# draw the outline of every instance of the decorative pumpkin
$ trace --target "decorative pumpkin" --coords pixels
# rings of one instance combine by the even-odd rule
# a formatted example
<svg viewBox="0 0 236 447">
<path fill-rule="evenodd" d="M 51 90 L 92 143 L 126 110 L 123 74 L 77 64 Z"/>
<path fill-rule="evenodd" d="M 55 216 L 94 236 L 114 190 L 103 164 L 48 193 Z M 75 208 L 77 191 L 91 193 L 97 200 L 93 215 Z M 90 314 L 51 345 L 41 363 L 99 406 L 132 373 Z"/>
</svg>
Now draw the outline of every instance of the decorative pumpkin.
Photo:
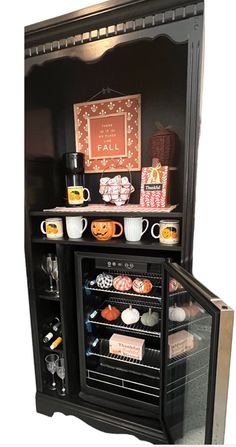
<svg viewBox="0 0 236 447">
<path fill-rule="evenodd" d="M 104 273 L 99 274 L 96 278 L 96 282 L 97 286 L 103 289 L 107 289 L 111 288 L 113 281 L 113 276 L 103 272 Z"/>
<path fill-rule="evenodd" d="M 176 279 L 172 278 L 171 279 L 169 282 L 169 293 L 172 293 L 183 289 L 183 287 Z"/>
<path fill-rule="evenodd" d="M 132 286 L 134 291 L 137 293 L 144 294 L 145 294 L 149 293 L 152 289 L 152 284 L 150 280 L 142 278 L 136 278 L 133 282 Z"/>
<path fill-rule="evenodd" d="M 107 219 L 98 219 L 91 222 L 91 231 L 93 236 L 98 240 L 105 241 L 110 239 L 114 237 L 120 237 L 123 232 L 123 227 L 121 223 Z M 120 231 L 117 235 L 116 233 L 116 226 L 120 227 Z"/>
<path fill-rule="evenodd" d="M 132 287 L 132 280 L 130 277 L 126 276 L 118 276 L 114 278 L 113 282 L 113 286 L 116 290 L 121 291 L 127 291 L 131 289 Z"/>
<path fill-rule="evenodd" d="M 194 302 L 190 301 L 188 304 L 184 304 L 183 307 L 184 310 L 186 314 L 187 319 L 195 318 L 197 316 L 201 313 L 203 312 L 203 308 L 202 310 L 198 305 L 192 303 Z"/>
<path fill-rule="evenodd" d="M 149 311 L 144 313 L 141 317 L 141 321 L 144 326 L 152 327 L 156 325 L 157 324 L 159 320 L 159 316 L 157 312 L 152 312 L 152 310 L 153 309 L 149 308 Z"/>
<path fill-rule="evenodd" d="M 101 316 L 105 319 L 109 321 L 113 321 L 119 318 L 121 312 L 114 306 L 109 305 L 101 311 Z"/>
<path fill-rule="evenodd" d="M 125 309 L 121 314 L 121 318 L 123 322 L 127 325 L 130 325 L 138 322 L 140 317 L 140 314 L 138 310 L 134 308 L 132 308 L 132 305 L 129 305 L 129 308 Z"/>
<path fill-rule="evenodd" d="M 178 307 L 175 303 L 175 305 L 171 307 L 169 307 L 169 320 L 176 322 L 183 322 L 186 318 L 186 314 L 183 308 L 182 307 Z"/>
</svg>

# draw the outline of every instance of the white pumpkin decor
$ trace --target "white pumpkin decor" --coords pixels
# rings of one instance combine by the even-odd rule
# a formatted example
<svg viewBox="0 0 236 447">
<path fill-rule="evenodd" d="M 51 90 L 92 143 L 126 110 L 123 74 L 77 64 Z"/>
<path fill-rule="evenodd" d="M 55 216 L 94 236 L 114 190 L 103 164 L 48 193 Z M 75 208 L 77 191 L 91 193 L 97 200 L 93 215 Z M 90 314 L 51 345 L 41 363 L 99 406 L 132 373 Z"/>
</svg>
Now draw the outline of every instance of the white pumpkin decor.
<svg viewBox="0 0 236 447">
<path fill-rule="evenodd" d="M 129 306 L 129 307 L 122 312 L 121 317 L 122 321 L 127 325 L 130 325 L 138 322 L 140 317 L 140 314 L 138 310 L 132 307 L 131 303 Z"/>
<path fill-rule="evenodd" d="M 144 313 L 141 317 L 141 321 L 144 326 L 152 327 L 156 325 L 157 324 L 159 320 L 159 316 L 157 312 L 152 312 L 152 310 L 153 309 L 149 308 L 149 311 Z"/>
<path fill-rule="evenodd" d="M 176 322 L 183 322 L 186 318 L 186 314 L 183 308 L 179 307 L 175 304 L 175 305 L 169 308 L 169 320 Z"/>
</svg>

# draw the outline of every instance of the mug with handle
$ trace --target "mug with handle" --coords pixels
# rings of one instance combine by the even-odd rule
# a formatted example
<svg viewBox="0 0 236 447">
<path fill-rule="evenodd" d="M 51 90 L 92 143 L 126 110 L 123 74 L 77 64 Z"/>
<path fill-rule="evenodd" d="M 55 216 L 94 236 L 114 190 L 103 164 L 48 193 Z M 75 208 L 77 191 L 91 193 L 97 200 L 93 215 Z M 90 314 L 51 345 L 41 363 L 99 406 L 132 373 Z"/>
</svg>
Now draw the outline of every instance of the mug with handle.
<svg viewBox="0 0 236 447">
<path fill-rule="evenodd" d="M 124 220 L 124 229 L 126 240 L 131 242 L 138 241 L 140 240 L 142 236 L 147 230 L 149 226 L 149 222 L 148 219 L 145 219 L 141 217 L 134 217 L 128 218 L 130 217 L 125 217 Z M 144 230 L 143 227 L 143 223 L 145 223 L 146 224 Z"/>
<path fill-rule="evenodd" d="M 160 223 L 154 223 L 151 229 L 151 233 L 152 237 L 156 239 L 160 239 L 160 242 L 164 244 L 170 244 L 168 245 L 178 244 L 180 239 L 179 232 L 180 232 L 179 221 L 175 220 L 160 220 Z M 154 230 L 157 225 L 159 228 L 159 234 L 155 236 Z"/>
<path fill-rule="evenodd" d="M 41 222 L 40 227 L 42 233 L 46 235 L 47 238 L 52 239 L 62 238 L 63 236 L 63 227 L 62 218 L 48 218 Z M 45 224 L 45 229 L 44 227 Z"/>
<path fill-rule="evenodd" d="M 78 239 L 82 237 L 82 235 L 86 229 L 88 224 L 88 220 L 85 218 L 81 216 L 66 216 L 66 228 L 68 237 L 73 239 Z"/>
<path fill-rule="evenodd" d="M 112 238 L 116 238 L 122 235 L 123 231 L 123 225 L 119 222 L 108 219 L 97 219 L 91 222 L 91 230 L 92 234 L 97 240 L 106 241 Z M 117 225 L 121 229 L 117 235 L 116 231 Z"/>
<path fill-rule="evenodd" d="M 85 202 L 89 201 L 90 199 L 90 193 L 89 189 L 82 186 L 69 186 L 67 187 L 68 201 L 69 205 L 81 205 Z M 85 199 L 84 192 L 86 192 L 87 196 Z"/>
</svg>

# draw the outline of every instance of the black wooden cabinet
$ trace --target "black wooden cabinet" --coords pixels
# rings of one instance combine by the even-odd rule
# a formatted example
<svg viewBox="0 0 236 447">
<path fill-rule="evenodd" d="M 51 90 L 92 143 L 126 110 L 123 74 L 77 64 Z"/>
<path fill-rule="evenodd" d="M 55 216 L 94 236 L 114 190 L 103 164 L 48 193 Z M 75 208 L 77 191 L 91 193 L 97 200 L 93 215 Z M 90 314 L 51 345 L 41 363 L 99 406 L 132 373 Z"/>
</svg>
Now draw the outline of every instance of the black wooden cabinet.
<svg viewBox="0 0 236 447">
<path fill-rule="evenodd" d="M 25 42 L 26 148 L 25 152 L 26 224 L 25 244 L 37 390 L 36 397 L 37 411 L 50 416 L 56 411 L 77 416 L 95 427 L 108 432 L 133 434 L 142 439 L 155 443 L 168 443 L 182 439 L 182 443 L 221 443 L 223 439 L 228 377 L 228 371 L 221 371 L 223 327 L 228 326 L 228 334 L 224 341 L 226 356 L 225 361 L 229 366 L 232 322 L 232 312 L 226 305 L 191 277 L 198 136 L 199 132 L 199 108 L 203 21 L 203 2 L 175 0 L 148 0 L 112 1 L 26 27 Z M 92 238 L 87 229 L 82 240 L 63 239 L 54 241 L 43 238 L 39 231 L 40 222 L 47 216 L 67 216 L 66 211 L 61 213 L 42 210 L 64 205 L 65 186 L 62 164 L 62 153 L 75 150 L 73 104 L 86 101 L 105 87 L 128 94 L 140 93 L 142 97 L 142 166 L 150 166 L 151 160 L 147 149 L 149 136 L 153 133 L 157 119 L 173 126 L 179 137 L 179 163 L 172 179 L 173 202 L 179 205 L 171 214 L 145 212 L 151 223 L 164 218 L 177 218 L 181 224 L 181 240 L 178 246 L 162 246 L 148 236 L 133 244 L 121 239 L 101 243 Z M 160 312 L 162 322 L 158 332 L 158 344 L 154 346 L 147 333 L 148 354 L 158 346 L 159 358 L 159 391 L 157 408 L 153 402 L 153 397 L 147 398 L 146 417 L 136 404 L 136 412 L 115 393 L 113 403 L 99 391 L 94 398 L 85 385 L 84 369 L 101 383 L 102 373 L 94 370 L 94 362 L 85 367 L 85 351 L 81 344 L 88 315 L 81 315 L 83 304 L 81 286 L 86 274 L 81 267 L 78 274 L 78 258 L 86 257 L 88 252 L 95 259 L 105 253 L 107 258 L 126 257 L 142 260 L 149 258 L 160 266 L 162 285 Z M 167 359 L 168 337 L 176 328 L 169 328 L 168 309 L 174 298 L 169 296 L 167 284 L 170 278 L 176 278 L 183 286 L 185 294 L 201 306 L 206 325 L 201 320 L 200 329 L 208 331 L 208 355 L 203 366 L 207 388 L 203 391 L 205 412 L 199 426 L 186 428 L 191 417 L 191 399 L 195 402 L 194 390 L 189 389 L 191 376 L 196 379 L 196 367 L 185 358 L 181 371 Z M 48 390 L 48 378 L 44 358 L 51 350 L 42 343 L 46 323 L 57 315 L 61 318 L 63 343 L 56 351 L 65 358 L 67 395 L 63 398 Z M 49 296 L 44 293 L 46 278 L 41 268 L 42 256 L 49 252 L 58 257 L 60 296 Z M 98 184 L 100 174 L 86 175 L 86 183 L 91 191 L 93 202 L 99 203 Z M 132 197 L 133 204 L 139 202 L 140 172 L 135 172 L 132 177 L 136 191 Z M 136 390 L 123 391 L 128 398 L 142 391 L 143 384 L 130 380 L 129 387 L 135 382 Z M 118 219 L 134 216 L 121 207 Z M 126 378 L 113 379 L 118 388 L 120 383 L 128 388 Z M 111 328 L 102 328 L 100 332 L 104 338 Z M 174 382 L 183 390 L 175 395 Z M 217 392 L 220 384 L 223 398 L 220 402 Z M 104 386 L 113 394 L 110 382 Z M 86 213 L 89 221 L 94 217 L 93 213 Z M 177 297 L 177 303 L 184 303 L 183 298 Z M 75 215 L 84 215 L 80 208 Z M 110 211 L 109 218 L 118 214 Z M 187 438 L 194 427 L 194 434 Z"/>
</svg>

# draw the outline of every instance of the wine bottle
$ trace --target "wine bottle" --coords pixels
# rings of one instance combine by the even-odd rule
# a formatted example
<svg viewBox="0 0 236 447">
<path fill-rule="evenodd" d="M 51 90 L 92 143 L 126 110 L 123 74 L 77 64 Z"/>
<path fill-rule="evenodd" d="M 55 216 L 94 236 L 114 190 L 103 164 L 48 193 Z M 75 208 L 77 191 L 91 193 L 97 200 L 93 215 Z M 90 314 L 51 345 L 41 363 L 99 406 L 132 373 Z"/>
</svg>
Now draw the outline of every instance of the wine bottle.
<svg viewBox="0 0 236 447">
<path fill-rule="evenodd" d="M 61 323 L 58 317 L 55 317 L 53 320 L 48 323 L 50 330 L 43 338 L 43 343 L 47 343 L 48 342 L 52 339 L 54 335 L 52 331 L 57 332 L 61 327 Z"/>
<path fill-rule="evenodd" d="M 60 319 L 58 317 L 54 317 L 48 324 L 50 328 L 54 328 L 52 327 L 59 322 L 60 322 Z"/>
<path fill-rule="evenodd" d="M 50 341 L 53 337 L 53 333 L 52 332 L 48 332 L 43 338 L 43 343 L 46 343 Z"/>
<path fill-rule="evenodd" d="M 55 332 L 59 331 L 61 327 L 61 322 L 59 321 L 57 322 L 52 326 L 52 330 Z"/>
<path fill-rule="evenodd" d="M 50 346 L 50 349 L 53 350 L 59 346 L 62 342 L 62 337 L 60 336 L 56 338 Z"/>
</svg>

